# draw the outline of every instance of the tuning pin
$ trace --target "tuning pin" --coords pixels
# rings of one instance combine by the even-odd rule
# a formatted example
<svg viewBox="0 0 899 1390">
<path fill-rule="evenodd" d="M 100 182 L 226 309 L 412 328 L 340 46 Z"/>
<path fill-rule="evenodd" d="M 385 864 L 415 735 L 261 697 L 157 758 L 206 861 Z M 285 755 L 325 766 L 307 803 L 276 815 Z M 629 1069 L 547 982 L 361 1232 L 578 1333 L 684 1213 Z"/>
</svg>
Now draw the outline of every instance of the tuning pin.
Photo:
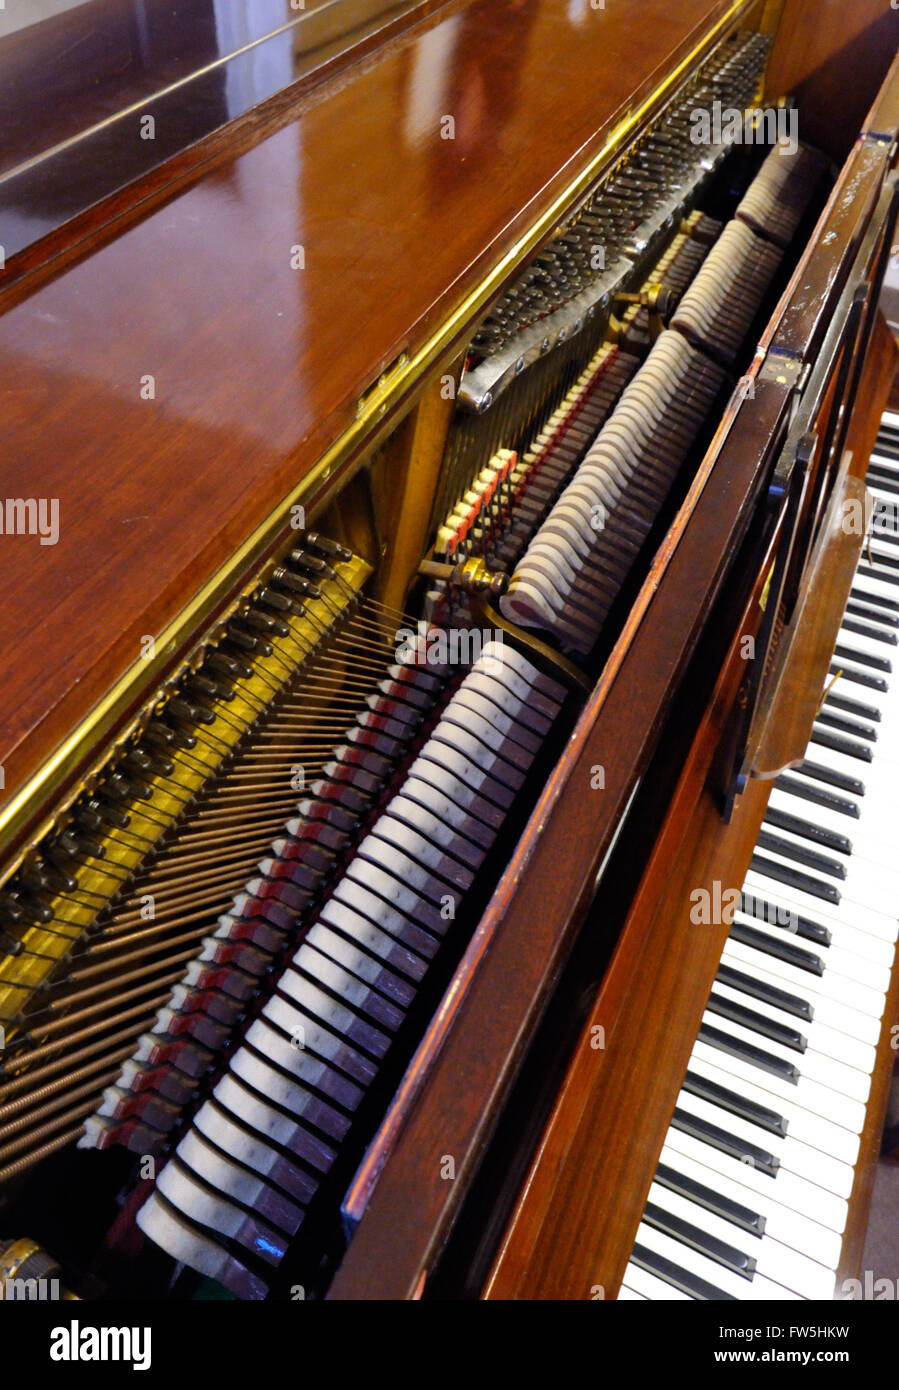
<svg viewBox="0 0 899 1390">
<path fill-rule="evenodd" d="M 272 583 L 278 586 L 283 587 L 312 599 L 320 598 L 321 591 L 319 587 L 308 580 L 294 574 L 280 566 L 272 575 Z"/>
<path fill-rule="evenodd" d="M 290 634 L 290 627 L 285 621 L 270 614 L 263 613 L 254 608 L 250 608 L 242 616 L 244 622 L 253 630 L 268 635 L 274 635 L 285 637 Z"/>
<path fill-rule="evenodd" d="M 57 852 L 75 861 L 87 857 L 102 859 L 105 855 L 105 847 L 101 841 L 87 837 L 74 834 L 71 830 L 65 830 L 49 848 L 48 853 Z"/>
<path fill-rule="evenodd" d="M 0 954 L 15 957 L 22 953 L 25 950 L 24 943 L 11 935 L 7 929 L 0 925 Z"/>
<path fill-rule="evenodd" d="M 142 774 L 154 775 L 166 777 L 170 776 L 174 769 L 174 763 L 158 754 L 151 754 L 141 748 L 133 747 L 123 759 L 121 765 L 129 770 Z"/>
<path fill-rule="evenodd" d="M 178 695 L 174 695 L 166 704 L 165 709 L 166 716 L 179 724 L 195 725 L 200 724 L 209 725 L 215 722 L 217 716 L 214 711 L 207 706 L 200 703 L 189 701 Z"/>
<path fill-rule="evenodd" d="M 138 778 L 127 778 L 117 770 L 104 780 L 101 788 L 104 795 L 110 796 L 113 800 L 128 801 L 136 799 L 141 800 L 149 800 L 152 795 L 152 789 L 150 785 Z"/>
<path fill-rule="evenodd" d="M 192 675 L 185 683 L 185 692 L 216 700 L 229 701 L 234 699 L 235 693 L 231 685 L 221 680 L 215 680 L 201 671 Z"/>
<path fill-rule="evenodd" d="M 305 534 L 305 543 L 320 554 L 345 562 L 352 559 L 352 551 L 335 542 L 329 538 L 314 532 Z"/>
<path fill-rule="evenodd" d="M 174 748 L 193 749 L 197 742 L 196 736 L 186 729 L 174 728 L 160 720 L 153 720 L 146 727 L 143 733 L 144 740 L 167 749 Z"/>
<path fill-rule="evenodd" d="M 324 560 L 303 550 L 290 551 L 288 562 L 303 573 L 320 575 L 329 573 L 330 568 Z"/>
<path fill-rule="evenodd" d="M 204 664 L 204 669 L 220 672 L 232 680 L 249 680 L 253 674 L 253 668 L 235 656 L 219 650 L 212 653 L 206 660 Z"/>
<path fill-rule="evenodd" d="M 228 640 L 234 643 L 239 649 L 265 657 L 272 656 L 273 647 L 259 636 L 248 630 L 243 618 L 234 618 L 229 621 L 226 628 Z"/>
<path fill-rule="evenodd" d="M 36 857 L 23 865 L 20 871 L 22 881 L 27 885 L 36 887 L 38 891 L 47 893 L 62 892 L 73 893 L 78 887 L 77 878 L 69 873 L 58 863 L 48 859 Z"/>
<path fill-rule="evenodd" d="M 89 832 L 95 834 L 100 833 L 107 824 L 124 831 L 129 825 L 131 817 L 119 808 L 92 797 L 85 803 L 76 808 L 75 816 L 76 822 Z"/>
<path fill-rule="evenodd" d="M 258 600 L 260 604 L 277 612 L 286 612 L 296 617 L 302 617 L 305 612 L 305 605 L 301 602 L 290 598 L 273 588 L 267 587 L 259 593 Z"/>
<path fill-rule="evenodd" d="M 37 891 L 24 885 L 11 893 L 0 893 L 0 908 L 13 921 L 47 923 L 55 917 L 52 907 L 44 901 Z"/>
<path fill-rule="evenodd" d="M 0 893 L 0 913 L 12 923 L 17 924 L 26 920 L 27 913 L 24 905 L 20 902 L 19 897 L 5 891 Z"/>
</svg>

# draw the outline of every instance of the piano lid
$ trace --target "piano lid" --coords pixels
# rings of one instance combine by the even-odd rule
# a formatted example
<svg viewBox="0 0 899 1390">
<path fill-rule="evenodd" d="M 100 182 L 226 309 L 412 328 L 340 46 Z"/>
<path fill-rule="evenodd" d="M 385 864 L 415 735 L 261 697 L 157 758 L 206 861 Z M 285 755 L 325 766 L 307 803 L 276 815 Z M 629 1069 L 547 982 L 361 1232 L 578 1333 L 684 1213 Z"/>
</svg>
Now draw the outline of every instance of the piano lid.
<svg viewBox="0 0 899 1390">
<path fill-rule="evenodd" d="M 4 136 L 0 159 L 0 204 L 6 261 L 129 184 L 133 200 L 146 195 L 145 183 L 155 170 L 213 134 L 281 95 L 291 101 L 327 68 L 358 58 L 363 48 L 437 8 L 441 0 L 306 0 L 302 8 L 286 0 L 235 3 L 231 0 L 152 0 L 87 0 L 38 23 L 23 21 L 19 6 L 0 13 L 0 103 Z M 202 151 L 192 150 L 194 160 L 209 156 L 208 139 Z"/>
<path fill-rule="evenodd" d="M 0 301 L 0 370 L 6 387 L 0 445 L 4 497 L 58 501 L 58 538 L 4 534 L 0 580 L 0 647 L 7 655 L 0 760 L 6 778 L 0 840 L 38 790 L 29 780 L 57 750 L 48 774 L 60 781 L 77 771 L 85 718 L 109 714 L 110 691 L 132 671 L 149 678 L 151 663 L 140 660 L 141 638 L 153 634 L 163 655 L 181 611 L 335 444 L 331 463 L 343 462 L 364 431 L 355 411 L 360 393 L 405 350 L 388 407 L 405 400 L 424 369 L 463 344 L 468 321 L 523 253 L 545 237 L 660 87 L 679 76 L 750 8 L 746 0 L 682 0 L 674 12 L 666 0 L 618 0 L 606 10 L 593 10 L 588 0 L 525 0 L 499 8 L 487 0 L 453 4 L 257 130 L 255 147 L 211 161 L 200 180 L 164 187 L 83 242 L 12 285 Z"/>
</svg>

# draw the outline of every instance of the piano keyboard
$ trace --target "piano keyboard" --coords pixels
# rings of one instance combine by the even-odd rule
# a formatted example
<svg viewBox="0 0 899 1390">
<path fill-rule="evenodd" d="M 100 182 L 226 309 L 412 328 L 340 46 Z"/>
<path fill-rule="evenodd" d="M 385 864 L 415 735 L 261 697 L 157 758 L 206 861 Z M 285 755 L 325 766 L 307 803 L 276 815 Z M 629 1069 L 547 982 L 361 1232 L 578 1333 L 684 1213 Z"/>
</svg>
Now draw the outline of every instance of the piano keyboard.
<svg viewBox="0 0 899 1390">
<path fill-rule="evenodd" d="M 846 1220 L 899 929 L 899 868 L 895 865 L 896 763 L 899 752 L 899 680 L 893 669 L 899 627 L 899 533 L 894 525 L 865 546 L 836 643 L 831 679 L 803 763 L 777 777 L 656 1171 L 619 1296 L 623 1299 L 833 1299 Z M 899 493 L 899 415 L 884 414 L 867 479 L 878 517 Z"/>
</svg>

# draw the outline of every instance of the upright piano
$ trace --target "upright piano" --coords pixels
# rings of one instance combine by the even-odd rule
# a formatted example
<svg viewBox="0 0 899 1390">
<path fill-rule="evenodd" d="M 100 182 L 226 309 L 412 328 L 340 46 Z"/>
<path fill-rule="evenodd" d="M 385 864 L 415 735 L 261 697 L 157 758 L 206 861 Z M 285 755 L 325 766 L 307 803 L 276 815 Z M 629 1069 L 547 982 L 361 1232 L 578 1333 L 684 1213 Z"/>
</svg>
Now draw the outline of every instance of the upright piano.
<svg viewBox="0 0 899 1390">
<path fill-rule="evenodd" d="M 78 1300 L 827 1299 L 845 1297 L 858 1270 L 899 1028 L 899 877 L 892 848 L 899 693 L 899 414 L 889 410 L 898 351 L 878 298 L 895 237 L 899 13 L 877 0 L 348 0 L 342 4 L 91 1 L 0 37 L 0 71 L 11 108 L 0 165 L 1 556 L 0 909 L 0 1286 L 26 1298 L 48 1277 Z"/>
</svg>

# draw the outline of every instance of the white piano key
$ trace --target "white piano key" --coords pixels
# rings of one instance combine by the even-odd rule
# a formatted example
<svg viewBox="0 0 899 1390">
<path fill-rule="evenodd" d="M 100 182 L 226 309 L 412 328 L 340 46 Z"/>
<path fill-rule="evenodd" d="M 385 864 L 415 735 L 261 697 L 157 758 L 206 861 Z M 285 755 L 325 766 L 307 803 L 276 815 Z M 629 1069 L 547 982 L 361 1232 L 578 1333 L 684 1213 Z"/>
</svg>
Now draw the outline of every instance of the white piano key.
<svg viewBox="0 0 899 1390">
<path fill-rule="evenodd" d="M 637 1230 L 636 1242 L 733 1297 L 748 1301 L 766 1301 L 799 1297 L 757 1273 L 752 1279 L 745 1279 L 687 1245 L 657 1230 L 644 1221 Z"/>
<path fill-rule="evenodd" d="M 899 585 L 866 573 L 858 573 L 855 582 L 859 589 L 886 600 L 895 601 L 899 595 Z M 863 554 L 862 562 L 867 564 Z"/>
<path fill-rule="evenodd" d="M 829 1299 L 833 1297 L 834 1273 L 826 1267 L 767 1235 L 757 1237 L 658 1182 L 652 1182 L 647 1200 L 673 1215 L 695 1226 L 709 1236 L 732 1246 L 754 1259 L 760 1275 L 793 1291 L 797 1296 L 809 1299 Z"/>
<path fill-rule="evenodd" d="M 727 1070 L 725 1056 L 721 1053 L 722 1065 L 708 1061 L 694 1052 L 687 1069 L 698 1076 L 735 1092 L 749 1101 L 776 1112 L 786 1121 L 789 1135 L 853 1168 L 858 1156 L 860 1141 L 858 1135 L 826 1118 L 807 1110 L 795 1102 L 772 1093 L 764 1086 L 765 1074 L 759 1073 L 758 1083 L 743 1077 L 736 1077 Z"/>
<path fill-rule="evenodd" d="M 864 792 L 848 790 L 843 794 L 854 799 L 861 799 L 865 808 L 876 806 L 896 807 L 899 802 L 899 793 L 891 765 L 875 761 L 870 764 L 862 763 L 837 750 L 820 745 L 810 744 L 806 755 L 809 762 L 831 770 L 835 773 L 857 780 L 863 784 Z M 798 769 L 794 769 L 797 775 L 803 775 Z M 842 788 L 835 787 L 839 794 Z"/>
<path fill-rule="evenodd" d="M 867 859 L 879 862 L 888 861 L 892 848 L 885 825 L 864 814 L 857 819 L 812 802 L 780 787 L 775 787 L 772 791 L 769 800 L 770 807 L 795 815 L 803 816 L 823 828 L 848 837 L 852 844 L 853 854 L 861 854 Z"/>
<path fill-rule="evenodd" d="M 735 1159 L 708 1144 L 672 1127 L 666 1136 L 665 1149 L 690 1157 L 723 1177 L 727 1177 L 762 1197 L 770 1196 L 792 1211 L 818 1223 L 841 1235 L 845 1227 L 848 1211 L 846 1201 L 795 1174 L 781 1168 L 774 1178 L 747 1163 Z M 747 1198 L 745 1204 L 752 1207 L 752 1201 Z M 714 1188 L 715 1182 L 706 1184 Z"/>
<path fill-rule="evenodd" d="M 757 1032 L 707 1009 L 702 1018 L 703 1023 L 736 1040 L 760 1049 L 784 1062 L 794 1065 L 803 1079 L 810 1080 L 863 1104 L 867 1101 L 870 1091 L 870 1078 L 868 1074 L 810 1049 L 800 1054 Z"/>
<path fill-rule="evenodd" d="M 798 1084 L 794 1085 L 735 1056 L 696 1038 L 693 1055 L 721 1068 L 736 1077 L 760 1085 L 773 1094 L 786 1100 L 790 1100 L 815 1114 L 832 1121 L 856 1133 L 860 1133 L 864 1125 L 865 1105 L 807 1077 L 801 1075 Z"/>
<path fill-rule="evenodd" d="M 853 1179 L 852 1167 L 788 1134 L 786 1137 L 779 1136 L 750 1123 L 726 1109 L 685 1091 L 681 1091 L 676 1101 L 676 1107 L 725 1131 L 735 1139 L 760 1148 L 779 1160 L 782 1168 L 822 1187 L 837 1196 L 847 1199 L 851 1194 Z"/>
<path fill-rule="evenodd" d="M 890 644 L 879 641 L 865 634 L 852 629 L 842 627 L 838 630 L 836 644 L 845 645 L 862 653 L 866 653 L 878 659 L 892 660 L 899 649 Z"/>
<path fill-rule="evenodd" d="M 786 989 L 807 1000 L 814 1009 L 816 1018 L 836 1029 L 876 1047 L 880 1032 L 880 1021 L 885 1003 L 885 995 L 858 985 L 826 968 L 824 977 L 816 977 L 766 955 L 729 937 L 723 949 L 722 962 L 776 988 Z"/>
<path fill-rule="evenodd" d="M 789 857 L 785 850 L 774 850 L 764 846 L 759 846 L 759 853 L 781 862 L 793 865 L 798 871 L 811 873 L 836 886 L 842 898 L 865 905 L 888 916 L 899 916 L 899 874 L 892 867 L 867 860 L 856 854 L 845 855 L 821 846 L 816 846 L 809 840 L 788 830 L 768 825 L 762 827 L 797 850 L 816 849 L 842 867 L 845 877 L 840 878 L 817 867 L 807 866 Z"/>
<path fill-rule="evenodd" d="M 654 1301 L 694 1301 L 691 1296 L 644 1270 L 631 1261 L 625 1269 L 624 1278 L 629 1286 L 639 1297 Z"/>
<path fill-rule="evenodd" d="M 794 886 L 768 876 L 760 868 L 749 868 L 744 881 L 744 889 L 769 900 L 774 899 L 782 906 L 791 910 L 797 915 L 809 918 L 832 931 L 834 945 L 889 969 L 892 964 L 897 923 L 854 904 L 849 907 L 824 901 Z"/>
<path fill-rule="evenodd" d="M 659 1161 L 684 1176 L 755 1212 L 765 1219 L 765 1234 L 833 1270 L 838 1267 L 842 1245 L 841 1234 L 789 1207 L 772 1191 L 768 1193 L 751 1190 L 739 1180 L 742 1173 L 735 1178 L 714 1170 L 701 1160 L 673 1149 L 666 1140 Z"/>
<path fill-rule="evenodd" d="M 713 987 L 713 993 L 751 1010 L 774 1023 L 789 1028 L 795 1027 L 806 1040 L 808 1050 L 815 1051 L 859 1070 L 870 1076 L 874 1069 L 876 1058 L 876 1048 L 862 1043 L 844 1033 L 836 1031 L 814 1017 L 810 1023 L 726 984 L 716 981 Z M 806 1053 L 796 1053 L 800 1057 L 805 1057 Z"/>
</svg>

